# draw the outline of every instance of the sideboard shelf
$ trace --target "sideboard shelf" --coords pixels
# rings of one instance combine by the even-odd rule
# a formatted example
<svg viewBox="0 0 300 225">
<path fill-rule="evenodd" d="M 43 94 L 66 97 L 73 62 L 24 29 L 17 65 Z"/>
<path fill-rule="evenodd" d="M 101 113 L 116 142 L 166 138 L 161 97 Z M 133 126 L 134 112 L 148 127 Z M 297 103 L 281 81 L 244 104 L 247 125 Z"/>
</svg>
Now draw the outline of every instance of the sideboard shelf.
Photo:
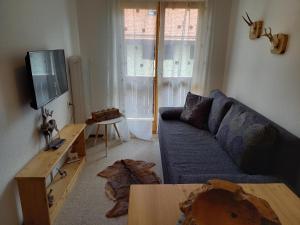
<svg viewBox="0 0 300 225">
<path fill-rule="evenodd" d="M 60 132 L 60 137 L 67 140 L 63 144 L 58 150 L 41 151 L 30 161 L 25 166 L 16 176 L 16 178 L 18 185 L 24 220 L 24 225 L 51 225 L 53 222 L 67 195 L 72 188 L 85 162 L 85 147 L 84 130 L 87 124 L 71 124 L 64 127 Z M 53 179 L 47 188 L 46 183 L 47 179 L 58 164 L 72 147 L 72 152 L 77 152 L 80 160 L 71 164 L 64 163 L 60 169 L 67 172 L 67 176 L 62 178 L 58 173 Z M 51 189 L 53 190 L 52 194 L 54 197 L 53 205 L 49 207 L 47 195 Z"/>
<path fill-rule="evenodd" d="M 67 195 L 72 188 L 82 168 L 85 162 L 85 157 L 82 157 L 79 162 L 75 162 L 70 164 L 64 164 L 61 169 L 67 172 L 67 177 L 61 178 L 62 177 L 58 174 L 54 177 L 53 181 L 47 188 L 47 192 L 48 194 L 51 188 L 53 190 L 52 194 L 54 197 L 54 201 L 53 205 L 49 208 L 50 220 L 54 220 Z"/>
</svg>

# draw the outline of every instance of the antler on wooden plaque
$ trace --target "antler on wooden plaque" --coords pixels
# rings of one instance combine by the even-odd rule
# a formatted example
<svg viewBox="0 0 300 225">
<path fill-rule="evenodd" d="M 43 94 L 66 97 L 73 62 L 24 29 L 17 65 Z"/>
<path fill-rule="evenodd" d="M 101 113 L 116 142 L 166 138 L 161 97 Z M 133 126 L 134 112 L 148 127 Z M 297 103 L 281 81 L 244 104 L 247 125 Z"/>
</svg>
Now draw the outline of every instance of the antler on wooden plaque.
<svg viewBox="0 0 300 225">
<path fill-rule="evenodd" d="M 253 22 L 247 12 L 246 13 L 247 18 L 246 19 L 243 15 L 242 17 L 243 19 L 247 24 L 250 28 L 249 38 L 253 40 L 254 39 L 256 39 L 260 37 L 262 33 L 263 23 L 263 21 L 255 21 Z"/>
<path fill-rule="evenodd" d="M 264 36 L 268 38 L 272 45 L 271 52 L 274 54 L 281 54 L 285 53 L 287 45 L 288 39 L 288 35 L 286 34 L 281 33 L 273 35 L 272 32 L 271 28 L 269 26 L 269 33 L 265 27 L 264 32 L 265 33 L 261 36 Z"/>
</svg>

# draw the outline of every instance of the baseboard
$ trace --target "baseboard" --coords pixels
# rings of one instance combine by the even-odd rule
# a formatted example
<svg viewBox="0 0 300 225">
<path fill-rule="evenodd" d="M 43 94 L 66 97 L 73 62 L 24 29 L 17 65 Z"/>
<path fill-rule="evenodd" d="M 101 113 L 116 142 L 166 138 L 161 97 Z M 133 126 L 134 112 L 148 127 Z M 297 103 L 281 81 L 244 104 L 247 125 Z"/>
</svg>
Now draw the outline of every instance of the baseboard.
<svg viewBox="0 0 300 225">
<path fill-rule="evenodd" d="M 90 133 L 89 138 L 95 138 L 97 136 L 95 134 L 91 134 Z M 103 137 L 105 135 L 101 134 L 98 134 L 98 137 Z"/>
</svg>

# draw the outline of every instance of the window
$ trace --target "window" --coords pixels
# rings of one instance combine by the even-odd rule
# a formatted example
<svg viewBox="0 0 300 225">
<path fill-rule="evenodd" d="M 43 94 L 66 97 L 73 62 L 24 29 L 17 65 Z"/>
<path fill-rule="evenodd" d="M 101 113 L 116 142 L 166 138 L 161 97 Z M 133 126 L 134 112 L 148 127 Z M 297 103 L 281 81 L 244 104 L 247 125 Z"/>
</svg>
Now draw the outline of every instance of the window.
<svg viewBox="0 0 300 225">
<path fill-rule="evenodd" d="M 199 2 L 161 2 L 159 3 L 144 2 L 127 3 L 123 9 L 124 19 L 124 52 L 125 75 L 123 80 L 125 89 L 125 107 L 128 118 L 135 119 L 153 119 L 153 129 L 156 130 L 158 102 L 160 106 L 178 106 L 184 104 L 186 93 L 190 90 L 194 63 L 195 45 L 197 37 L 198 21 L 198 11 L 201 7 Z M 155 40 L 158 36 L 161 40 Z M 157 42 L 160 46 L 155 46 Z M 158 57 L 161 61 L 157 61 Z"/>
<path fill-rule="evenodd" d="M 127 76 L 154 77 L 154 58 L 155 50 L 156 28 L 156 9 L 136 9 L 124 8 L 124 27 L 127 29 L 124 29 L 124 33 L 126 49 L 126 60 Z"/>
<path fill-rule="evenodd" d="M 171 8 L 166 7 L 163 27 L 164 33 L 164 42 L 163 53 L 164 57 L 163 66 L 163 77 L 192 77 L 194 58 L 194 46 L 196 41 L 197 29 L 196 29 L 198 21 L 198 9 L 177 8 Z M 176 6 L 176 3 L 172 4 Z"/>
</svg>

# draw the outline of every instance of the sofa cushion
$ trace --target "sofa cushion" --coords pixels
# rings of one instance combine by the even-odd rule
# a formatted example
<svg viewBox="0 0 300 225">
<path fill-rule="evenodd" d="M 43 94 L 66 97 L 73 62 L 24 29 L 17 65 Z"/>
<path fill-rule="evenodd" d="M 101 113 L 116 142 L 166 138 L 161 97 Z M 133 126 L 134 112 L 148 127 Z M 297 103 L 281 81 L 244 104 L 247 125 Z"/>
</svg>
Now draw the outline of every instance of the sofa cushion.
<svg viewBox="0 0 300 225">
<path fill-rule="evenodd" d="M 270 161 L 277 133 L 274 127 L 257 114 L 248 111 L 236 104 L 234 104 L 224 118 L 217 133 L 216 137 L 222 146 L 228 153 L 239 167 L 246 172 L 250 174 L 267 173 L 270 166 Z"/>
<path fill-rule="evenodd" d="M 222 148 L 214 136 L 208 131 L 199 129 L 181 121 L 171 120 L 160 120 L 159 127 L 159 141 L 163 166 L 165 183 L 177 183 L 179 175 L 190 174 L 195 175 L 208 173 L 213 174 L 222 173 L 237 174 L 242 172 L 229 156 Z"/>
<path fill-rule="evenodd" d="M 159 110 L 159 112 L 163 120 L 179 120 L 180 118 L 180 116 L 183 110 L 183 107 L 161 107 Z"/>
<path fill-rule="evenodd" d="M 212 134 L 216 134 L 218 130 L 222 120 L 230 108 L 233 102 L 228 98 L 221 92 L 217 90 L 215 90 L 210 93 L 210 97 L 214 99 L 213 100 L 209 116 L 208 121 L 208 126 L 209 130 Z"/>
<path fill-rule="evenodd" d="M 211 107 L 212 101 L 213 99 L 193 94 L 190 91 L 187 95 L 185 105 L 180 117 L 180 120 L 184 122 L 188 123 L 200 129 L 207 128 L 207 123 L 209 114 Z"/>
</svg>

